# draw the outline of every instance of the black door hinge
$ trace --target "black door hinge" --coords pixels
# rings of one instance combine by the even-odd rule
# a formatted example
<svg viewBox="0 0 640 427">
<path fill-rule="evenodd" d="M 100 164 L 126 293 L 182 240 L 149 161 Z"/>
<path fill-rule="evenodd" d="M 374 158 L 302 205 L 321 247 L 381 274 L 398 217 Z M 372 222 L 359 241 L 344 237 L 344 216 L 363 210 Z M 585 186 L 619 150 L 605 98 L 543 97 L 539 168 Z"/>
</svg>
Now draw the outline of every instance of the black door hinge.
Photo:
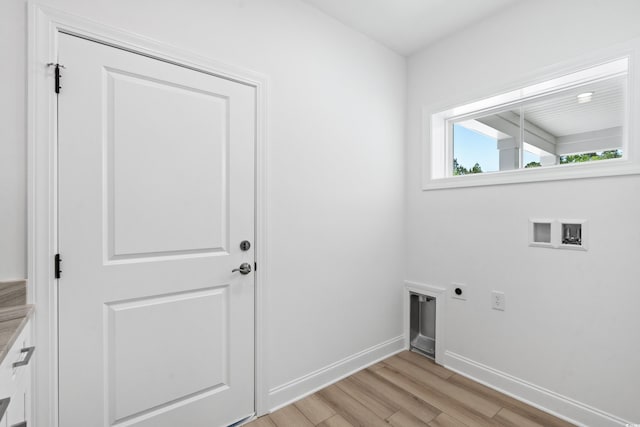
<svg viewBox="0 0 640 427">
<path fill-rule="evenodd" d="M 60 254 L 56 254 L 54 258 L 54 275 L 55 279 L 59 279 L 61 275 L 61 271 L 60 267 L 62 260 Z"/>
<path fill-rule="evenodd" d="M 257 271 L 257 262 L 254 262 L 254 271 Z"/>
<path fill-rule="evenodd" d="M 52 67 L 53 65 L 54 69 L 54 89 L 56 94 L 60 93 L 61 86 L 60 81 L 62 75 L 61 74 L 60 70 L 61 68 L 65 68 L 64 66 L 57 63 L 48 63 L 47 66 Z"/>
</svg>

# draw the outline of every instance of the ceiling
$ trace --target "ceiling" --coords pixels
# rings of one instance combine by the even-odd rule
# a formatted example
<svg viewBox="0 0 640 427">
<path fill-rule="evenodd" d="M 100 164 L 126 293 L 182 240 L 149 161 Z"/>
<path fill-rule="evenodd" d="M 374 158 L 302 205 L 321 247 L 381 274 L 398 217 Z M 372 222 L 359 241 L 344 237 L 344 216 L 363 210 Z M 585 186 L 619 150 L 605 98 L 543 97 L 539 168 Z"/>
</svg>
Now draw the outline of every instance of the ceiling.
<svg viewBox="0 0 640 427">
<path fill-rule="evenodd" d="M 479 21 L 520 0 L 302 0 L 349 26 L 378 41 L 400 54 L 409 55 L 434 42 Z"/>
<path fill-rule="evenodd" d="M 580 86 L 544 100 L 524 107 L 525 120 L 541 128 L 554 136 L 559 137 L 619 127 L 624 125 L 625 105 L 625 98 L 627 77 L 624 75 Z M 593 92 L 592 99 L 588 102 L 580 104 L 577 100 L 577 95 L 586 92 Z"/>
</svg>

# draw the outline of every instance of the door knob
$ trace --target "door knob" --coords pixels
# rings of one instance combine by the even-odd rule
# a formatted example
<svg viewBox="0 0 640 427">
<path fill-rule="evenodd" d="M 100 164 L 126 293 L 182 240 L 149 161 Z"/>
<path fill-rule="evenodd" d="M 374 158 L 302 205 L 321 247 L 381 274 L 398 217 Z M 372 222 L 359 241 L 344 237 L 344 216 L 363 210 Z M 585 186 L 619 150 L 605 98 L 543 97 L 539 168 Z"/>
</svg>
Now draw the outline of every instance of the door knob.
<svg viewBox="0 0 640 427">
<path fill-rule="evenodd" d="M 244 275 L 249 274 L 252 270 L 251 266 L 250 264 L 245 262 L 240 265 L 239 268 L 233 269 L 232 272 L 239 272 Z"/>
</svg>

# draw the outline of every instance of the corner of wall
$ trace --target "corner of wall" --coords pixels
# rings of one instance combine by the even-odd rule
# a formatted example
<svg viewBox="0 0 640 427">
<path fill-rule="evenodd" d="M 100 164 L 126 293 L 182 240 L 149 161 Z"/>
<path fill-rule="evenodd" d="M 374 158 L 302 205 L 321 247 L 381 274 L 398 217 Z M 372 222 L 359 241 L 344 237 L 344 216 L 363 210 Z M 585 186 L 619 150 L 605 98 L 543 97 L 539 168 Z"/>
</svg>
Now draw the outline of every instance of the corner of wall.
<svg viewBox="0 0 640 427">
<path fill-rule="evenodd" d="M 404 334 L 376 345 L 298 378 L 269 390 L 268 401 L 269 413 L 274 411 L 309 395 L 356 372 L 404 350 L 405 346 Z"/>
</svg>

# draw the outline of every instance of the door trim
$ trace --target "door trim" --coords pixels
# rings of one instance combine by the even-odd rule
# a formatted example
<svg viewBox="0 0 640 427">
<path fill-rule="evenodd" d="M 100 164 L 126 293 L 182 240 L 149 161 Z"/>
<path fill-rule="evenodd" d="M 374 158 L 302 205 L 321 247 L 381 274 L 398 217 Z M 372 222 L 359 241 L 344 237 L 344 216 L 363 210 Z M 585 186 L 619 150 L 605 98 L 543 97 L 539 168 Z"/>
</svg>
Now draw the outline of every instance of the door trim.
<svg viewBox="0 0 640 427">
<path fill-rule="evenodd" d="M 57 251 L 57 120 L 56 97 L 53 88 L 53 71 L 45 64 L 57 62 L 59 33 L 66 33 L 251 86 L 256 88 L 255 205 L 255 255 L 258 268 L 255 274 L 255 364 L 254 405 L 258 416 L 267 413 L 268 397 L 265 336 L 267 331 L 265 309 L 269 267 L 266 251 L 268 247 L 268 130 L 269 78 L 263 74 L 198 55 L 152 39 L 118 29 L 41 5 L 30 3 L 28 7 L 28 112 L 27 137 L 28 179 L 28 302 L 35 305 L 35 338 L 39 350 L 36 354 L 36 374 L 32 378 L 34 394 L 34 424 L 58 427 L 58 347 L 57 306 L 58 298 L 53 259 Z"/>
</svg>

